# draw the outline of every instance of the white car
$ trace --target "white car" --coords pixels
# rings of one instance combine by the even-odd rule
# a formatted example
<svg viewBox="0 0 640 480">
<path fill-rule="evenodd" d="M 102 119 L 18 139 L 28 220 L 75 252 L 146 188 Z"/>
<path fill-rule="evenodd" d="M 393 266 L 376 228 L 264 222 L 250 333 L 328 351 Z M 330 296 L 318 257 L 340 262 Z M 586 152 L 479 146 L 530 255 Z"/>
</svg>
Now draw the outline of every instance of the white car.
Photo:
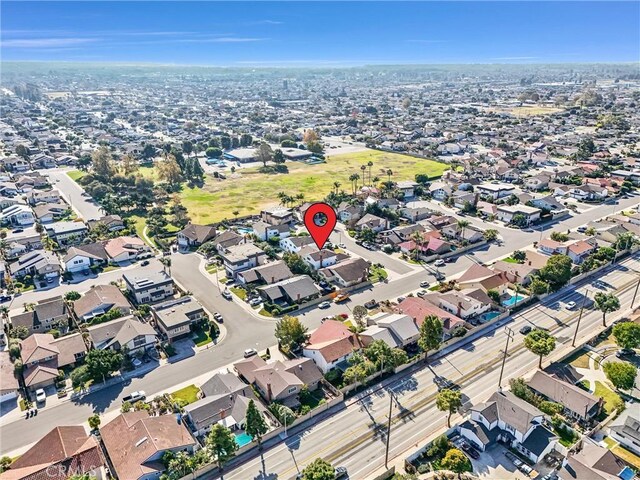
<svg viewBox="0 0 640 480">
<path fill-rule="evenodd" d="M 326 301 L 322 301 L 318 306 L 318 308 L 323 309 L 329 308 L 331 306 L 330 302 Z"/>
<path fill-rule="evenodd" d="M 37 389 L 35 393 L 36 395 L 36 402 L 39 403 L 45 403 L 46 401 L 46 394 L 44 390 L 42 389 Z"/>
<path fill-rule="evenodd" d="M 569 301 L 565 306 L 565 308 L 569 310 L 573 310 L 577 305 L 575 301 Z"/>
<path fill-rule="evenodd" d="M 444 266 L 446 262 L 443 259 L 439 259 L 434 262 L 434 264 L 437 268 L 438 267 Z"/>
<path fill-rule="evenodd" d="M 227 299 L 228 300 L 232 300 L 232 295 L 230 291 L 225 289 L 222 293 L 223 298 Z"/>
<path fill-rule="evenodd" d="M 251 348 L 245 350 L 243 355 L 244 355 L 245 358 L 253 357 L 251 356 L 257 355 L 258 352 L 255 349 Z"/>
</svg>

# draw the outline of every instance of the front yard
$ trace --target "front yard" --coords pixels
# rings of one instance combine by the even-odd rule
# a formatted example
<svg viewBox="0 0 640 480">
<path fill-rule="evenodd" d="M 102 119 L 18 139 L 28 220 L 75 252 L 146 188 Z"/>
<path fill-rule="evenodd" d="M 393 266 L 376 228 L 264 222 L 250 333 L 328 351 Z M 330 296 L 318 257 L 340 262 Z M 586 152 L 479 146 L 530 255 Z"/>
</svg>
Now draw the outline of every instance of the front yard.
<svg viewBox="0 0 640 480">
<path fill-rule="evenodd" d="M 370 282 L 375 283 L 383 281 L 388 277 L 388 274 L 384 268 L 378 265 L 371 265 L 369 273 L 369 278 L 368 276 Z"/>
<path fill-rule="evenodd" d="M 622 411 L 624 408 L 624 402 L 619 395 L 606 386 L 603 382 L 596 381 L 594 395 L 597 397 L 602 397 L 604 400 L 604 411 L 607 416 L 614 412 L 616 410 Z"/>
<path fill-rule="evenodd" d="M 174 400 L 180 402 L 181 405 L 187 405 L 193 403 L 199 399 L 198 394 L 200 393 L 200 389 L 194 385 L 188 385 L 188 386 L 170 394 L 170 397 Z"/>
</svg>

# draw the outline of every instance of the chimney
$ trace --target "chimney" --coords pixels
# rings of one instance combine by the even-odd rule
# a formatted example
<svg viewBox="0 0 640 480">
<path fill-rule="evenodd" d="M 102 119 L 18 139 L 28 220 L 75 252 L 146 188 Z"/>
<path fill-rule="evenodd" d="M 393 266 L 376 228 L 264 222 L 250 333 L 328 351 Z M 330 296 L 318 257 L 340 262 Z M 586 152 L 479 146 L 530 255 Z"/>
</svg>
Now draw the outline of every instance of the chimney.
<svg viewBox="0 0 640 480">
<path fill-rule="evenodd" d="M 220 419 L 222 419 L 226 417 L 226 410 L 223 408 L 221 408 L 219 414 Z"/>
<path fill-rule="evenodd" d="M 268 403 L 271 403 L 272 399 L 272 392 L 271 383 L 267 383 L 267 399 Z"/>
<path fill-rule="evenodd" d="M 461 317 L 462 309 L 462 303 L 459 301 L 457 305 L 457 316 L 460 317 Z"/>
<path fill-rule="evenodd" d="M 529 260 L 528 263 L 529 266 L 533 265 L 532 264 L 531 260 Z"/>
<path fill-rule="evenodd" d="M 275 283 L 275 278 L 273 275 L 271 278 L 271 283 Z"/>
</svg>

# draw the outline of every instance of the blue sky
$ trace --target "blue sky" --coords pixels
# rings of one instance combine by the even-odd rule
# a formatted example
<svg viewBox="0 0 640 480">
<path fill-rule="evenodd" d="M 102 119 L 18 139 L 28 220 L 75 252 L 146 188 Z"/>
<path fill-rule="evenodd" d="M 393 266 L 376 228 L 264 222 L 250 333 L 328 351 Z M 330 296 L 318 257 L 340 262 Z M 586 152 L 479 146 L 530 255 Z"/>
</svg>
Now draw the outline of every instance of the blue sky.
<svg viewBox="0 0 640 480">
<path fill-rule="evenodd" d="M 32 60 L 130 62 L 239 66 L 303 66 L 426 63 L 499 63 L 640 62 L 640 2 L 337 2 L 219 2 L 14 2 L 2 1 L 1 50 L 3 60 Z"/>
</svg>

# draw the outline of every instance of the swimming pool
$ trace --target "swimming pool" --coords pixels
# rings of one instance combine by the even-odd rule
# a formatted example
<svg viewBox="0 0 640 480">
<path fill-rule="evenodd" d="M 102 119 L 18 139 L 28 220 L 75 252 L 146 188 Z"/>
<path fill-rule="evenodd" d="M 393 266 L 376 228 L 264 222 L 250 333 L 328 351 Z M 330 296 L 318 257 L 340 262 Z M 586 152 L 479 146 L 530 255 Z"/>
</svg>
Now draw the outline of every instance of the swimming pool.
<svg viewBox="0 0 640 480">
<path fill-rule="evenodd" d="M 252 441 L 252 437 L 245 432 L 235 433 L 235 440 L 238 446 L 242 447 Z"/>
<path fill-rule="evenodd" d="M 241 234 L 246 234 L 254 232 L 252 228 L 244 227 L 236 227 L 236 230 Z"/>
<path fill-rule="evenodd" d="M 508 299 L 501 302 L 503 306 L 508 307 L 513 307 L 516 303 L 517 302 L 521 302 L 527 297 L 523 295 L 519 295 L 515 296 L 516 295 L 512 296 Z"/>
<path fill-rule="evenodd" d="M 481 323 L 487 322 L 500 315 L 500 312 L 496 311 L 492 311 L 484 313 L 478 317 Z"/>
</svg>

